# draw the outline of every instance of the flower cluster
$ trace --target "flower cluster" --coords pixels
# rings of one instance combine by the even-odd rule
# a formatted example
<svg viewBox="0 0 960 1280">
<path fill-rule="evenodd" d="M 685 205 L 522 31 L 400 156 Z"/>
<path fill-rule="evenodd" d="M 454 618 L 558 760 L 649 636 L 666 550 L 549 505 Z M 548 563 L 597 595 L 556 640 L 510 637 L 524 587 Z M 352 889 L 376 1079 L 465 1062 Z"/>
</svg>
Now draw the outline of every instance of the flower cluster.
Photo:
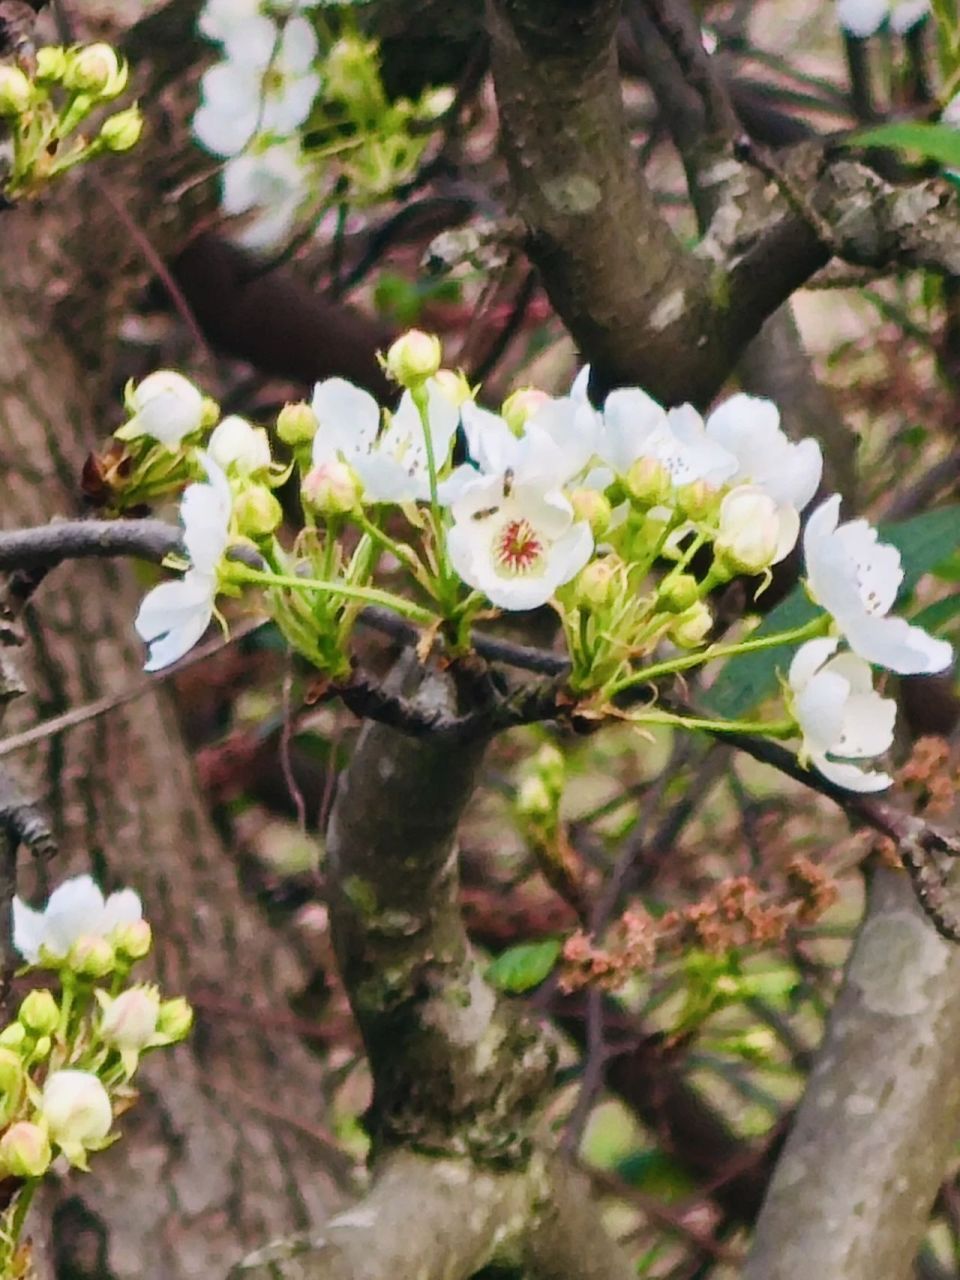
<svg viewBox="0 0 960 1280">
<path fill-rule="evenodd" d="M 199 18 L 200 33 L 221 47 L 224 58 L 206 71 L 201 82 L 201 103 L 193 119 L 193 133 L 203 148 L 224 159 L 222 201 L 226 214 L 249 216 L 237 239 L 251 249 L 267 249 L 283 243 L 308 205 L 314 220 L 343 195 L 345 181 L 353 204 L 385 194 L 410 175 L 430 136 L 424 127 L 448 106 L 452 95 L 437 91 L 426 93 L 416 102 L 389 102 L 379 76 L 377 44 L 346 31 L 323 51 L 313 24 L 303 12 L 315 6 L 302 0 L 285 0 L 267 5 L 258 0 L 207 0 Z"/>
<path fill-rule="evenodd" d="M 133 966 L 150 952 L 151 932 L 136 892 L 126 889 L 104 896 L 89 875 L 66 881 L 53 892 L 43 912 L 32 909 L 16 897 L 13 904 L 14 944 L 31 971 L 48 971 L 57 975 L 59 991 L 37 986 L 22 999 L 16 1019 L 0 1032 L 0 1178 L 13 1181 L 18 1190 L 5 1208 L 0 1229 L 0 1275 L 22 1274 L 13 1266 L 23 1258 L 18 1239 L 29 1201 L 38 1181 L 58 1157 L 85 1171 L 89 1155 L 115 1142 L 114 1119 L 136 1101 L 131 1082 L 144 1052 L 181 1041 L 191 1029 L 192 1012 L 183 998 L 163 1000 L 156 985 L 128 982 Z"/>
<path fill-rule="evenodd" d="M 142 130 L 142 118 L 136 105 L 101 119 L 96 131 L 80 132 L 80 126 L 98 109 L 116 99 L 126 89 L 128 68 L 109 44 L 70 47 L 50 46 L 39 48 L 31 65 L 22 67 L 13 63 L 0 64 L 0 116 L 12 134 L 12 158 L 8 171 L 0 171 L 0 192 L 9 199 L 34 194 L 76 165 L 105 152 L 123 152 L 136 145 Z"/>
<path fill-rule="evenodd" d="M 129 422 L 117 432 L 129 450 L 114 496 L 117 510 L 159 493 L 181 491 L 186 560 L 174 561 L 184 576 L 153 588 L 141 607 L 136 628 L 151 645 L 148 670 L 168 665 L 198 641 L 214 613 L 217 595 L 262 585 L 268 610 L 292 647 L 335 681 L 350 674 L 349 633 L 364 604 L 384 605 L 442 635 L 453 652 L 467 650 L 472 623 L 488 609 L 529 610 L 549 603 L 561 616 L 571 664 L 570 686 L 585 713 L 628 715 L 639 722 L 744 729 L 801 741 L 801 756 L 837 785 L 865 791 L 887 786 L 890 779 L 855 762 L 885 753 L 893 737 L 894 703 L 873 689 L 872 666 L 906 674 L 942 671 L 953 660 L 950 645 L 891 613 L 903 579 L 899 555 L 863 519 L 840 523 L 840 497 L 830 496 L 810 514 L 802 540 L 807 592 L 821 612 L 792 632 L 713 645 L 712 592 L 735 577 L 753 578 L 759 594 L 800 539 L 801 517 L 820 485 L 823 460 L 815 440 L 789 441 L 773 403 L 738 393 L 703 418 L 690 404 L 666 410 L 639 388 L 616 389 L 599 409 L 588 400 L 586 370 L 563 397 L 525 389 L 512 394 L 497 413 L 479 406 L 464 376 L 443 367 L 439 341 L 415 330 L 397 341 L 386 355 L 386 368 L 403 389 L 393 410 L 382 410 L 367 392 L 337 377 L 316 385 L 311 401 L 283 408 L 275 432 L 293 454 L 290 468 L 272 460 L 267 434 L 236 417 L 225 418 L 182 376 L 165 370 L 128 389 Z M 783 681 L 787 718 L 754 722 L 703 721 L 632 697 L 662 677 L 758 649 L 801 643 Z M 282 515 L 270 488 L 293 470 L 299 473 L 305 526 L 289 547 L 277 535 Z M 469 459 L 455 466 L 453 443 L 459 427 Z"/>
</svg>

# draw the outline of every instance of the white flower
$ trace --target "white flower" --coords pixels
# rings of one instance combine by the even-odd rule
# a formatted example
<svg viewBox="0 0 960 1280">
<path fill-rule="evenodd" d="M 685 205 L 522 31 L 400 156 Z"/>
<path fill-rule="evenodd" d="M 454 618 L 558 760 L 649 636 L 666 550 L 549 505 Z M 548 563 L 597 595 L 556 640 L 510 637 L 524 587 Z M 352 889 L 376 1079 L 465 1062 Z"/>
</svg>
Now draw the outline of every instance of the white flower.
<svg viewBox="0 0 960 1280">
<path fill-rule="evenodd" d="M 222 204 L 224 211 L 231 216 L 256 211 L 255 215 L 235 237 L 237 242 L 252 250 L 271 249 L 285 242 L 295 224 L 299 210 L 308 193 L 307 175 L 299 142 L 295 138 L 273 145 L 262 151 L 246 153 L 232 157 L 224 165 Z"/>
<path fill-rule="evenodd" d="M 295 132 L 308 116 L 320 85 L 320 77 L 312 68 L 319 47 L 312 25 L 304 18 L 290 18 L 279 37 L 270 19 L 263 18 L 241 24 L 227 42 L 228 60 L 208 68 L 201 80 L 202 102 L 192 121 L 193 133 L 206 149 L 219 156 L 234 156 L 243 151 L 252 138 L 261 133 L 285 136 Z M 266 23 L 274 33 L 268 41 L 259 23 Z"/>
<path fill-rule="evenodd" d="M 609 394 L 604 405 L 602 417 L 602 434 L 597 451 L 602 460 L 618 474 L 625 474 L 636 460 L 645 456 L 653 456 L 645 451 L 656 432 L 666 429 L 667 415 L 662 406 L 639 388 L 621 388 Z"/>
<path fill-rule="evenodd" d="M 756 573 L 782 560 L 795 546 L 800 528 L 798 512 L 791 506 L 780 507 L 768 493 L 758 485 L 739 485 L 727 493 L 720 504 L 718 532 L 715 545 L 718 552 L 729 560 L 737 572 Z"/>
<path fill-rule="evenodd" d="M 797 652 L 791 664 L 788 681 L 793 697 L 793 709 L 803 737 L 801 756 L 808 758 L 827 779 L 839 786 L 862 793 L 881 790 L 891 785 L 893 779 L 886 774 L 864 770 L 848 761 L 883 754 L 892 743 L 896 709 L 895 701 L 881 696 L 873 689 L 871 670 L 867 662 L 850 652 L 833 656 L 839 643 L 836 638 L 819 638 L 805 643 Z M 841 761 L 833 760 L 831 756 L 843 757 Z"/>
<path fill-rule="evenodd" d="M 603 462 L 623 476 L 638 459 L 649 458 L 661 464 L 676 488 L 701 481 L 713 488 L 719 488 L 736 474 L 738 467 L 737 458 L 720 443 L 707 434 L 701 415 L 689 403 L 667 411 L 639 388 L 622 388 L 611 393 L 604 404 L 602 437 L 597 451 Z"/>
<path fill-rule="evenodd" d="M 582 471 L 594 452 L 594 438 L 591 419 L 569 400 L 548 399 L 532 413 L 520 435 L 515 434 L 502 416 L 484 410 L 470 400 L 461 406 L 462 421 L 470 455 L 482 473 L 488 476 L 502 476 L 508 471 L 528 481 L 540 479 L 547 488 L 562 485 Z M 474 470 L 465 466 L 464 473 Z"/>
<path fill-rule="evenodd" d="M 272 462 L 268 437 L 264 429 L 254 427 L 244 419 L 235 414 L 223 419 L 212 433 L 208 445 L 208 455 L 223 471 L 232 467 L 245 476 L 268 468 Z"/>
<path fill-rule="evenodd" d="M 737 459 L 737 470 L 731 478 L 732 483 L 758 485 L 780 506 L 802 511 L 815 495 L 821 479 L 823 463 L 819 444 L 812 437 L 793 444 L 780 428 L 779 411 L 771 401 L 737 393 L 717 407 L 707 418 L 705 432 Z"/>
<path fill-rule="evenodd" d="M 454 523 L 449 532 L 447 545 L 453 567 L 465 583 L 483 592 L 494 605 L 509 610 L 533 609 L 547 602 L 558 587 L 572 579 L 589 560 L 593 547 L 593 535 L 587 522 L 576 522 L 571 504 L 557 489 L 545 489 L 539 484 L 520 481 L 509 482 L 502 477 L 477 475 L 452 503 Z"/>
<path fill-rule="evenodd" d="M 183 540 L 192 565 L 182 579 L 163 583 L 151 590 L 143 601 L 135 621 L 135 627 L 140 637 L 150 645 L 150 654 L 144 670 L 156 671 L 178 660 L 202 637 L 213 615 L 217 586 L 217 568 L 228 543 L 232 501 L 229 484 L 222 470 L 209 457 L 203 456 L 209 483 L 190 485 L 184 492 L 180 512 L 184 530 Z"/>
<path fill-rule="evenodd" d="M 139 897 L 131 888 L 114 892 L 105 900 L 101 891 L 88 874 L 64 881 L 51 895 L 44 911 L 33 910 L 18 897 L 14 898 L 13 909 L 14 946 L 29 964 L 41 964 L 45 956 L 55 960 L 64 960 L 71 948 L 80 938 L 109 938 L 119 928 L 142 920 L 142 905 Z"/>
<path fill-rule="evenodd" d="M 366 500 L 397 503 L 429 500 L 430 494 L 426 443 L 423 424 L 410 392 L 405 392 L 395 413 L 387 416 L 386 424 L 381 431 L 381 411 L 373 396 L 343 379 L 335 378 L 316 384 L 311 404 L 320 424 L 313 442 L 313 465 L 320 467 L 339 456 L 353 468 L 363 484 Z M 428 421 L 436 470 L 445 465 L 459 419 L 459 411 L 432 378 L 428 383 Z"/>
<path fill-rule="evenodd" d="M 170 370 L 160 370 L 149 375 L 131 390 L 129 401 L 135 416 L 115 434 L 122 439 L 132 439 L 145 435 L 155 439 L 170 447 L 176 447 L 184 437 L 199 429 L 203 419 L 203 398 L 199 390 L 187 379 L 178 373 Z"/>
<path fill-rule="evenodd" d="M 54 1071 L 48 1077 L 43 1088 L 40 1105 L 41 1114 L 45 1121 L 51 1139 L 73 1163 L 86 1168 L 85 1150 L 102 1146 L 109 1133 L 113 1120 L 110 1099 L 101 1081 L 90 1072 L 69 1069 Z"/>
<path fill-rule="evenodd" d="M 837 19 L 842 29 L 853 37 L 866 38 L 876 33 L 888 18 L 894 31 L 899 34 L 904 34 L 930 12 L 929 0 L 837 0 Z"/>
<path fill-rule="evenodd" d="M 835 494 L 818 507 L 809 520 L 803 537 L 808 587 L 812 598 L 831 615 L 852 649 L 867 661 L 903 674 L 931 673 L 943 670 L 953 661 L 952 646 L 900 618 L 887 618 L 903 578 L 899 552 L 894 547 L 879 542 L 877 531 L 861 518 L 838 526 L 840 497 Z"/>
</svg>

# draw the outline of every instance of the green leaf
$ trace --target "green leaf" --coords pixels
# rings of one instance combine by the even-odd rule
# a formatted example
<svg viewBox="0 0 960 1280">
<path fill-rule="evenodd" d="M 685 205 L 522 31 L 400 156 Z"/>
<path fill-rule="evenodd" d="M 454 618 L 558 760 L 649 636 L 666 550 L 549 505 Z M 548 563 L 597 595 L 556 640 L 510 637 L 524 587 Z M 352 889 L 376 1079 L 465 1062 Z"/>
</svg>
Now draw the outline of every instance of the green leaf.
<svg viewBox="0 0 960 1280">
<path fill-rule="evenodd" d="M 860 147 L 884 147 L 913 153 L 949 167 L 960 167 L 960 129 L 950 125 L 918 122 L 901 122 L 882 126 L 857 133 L 845 140 L 845 145 Z"/>
<path fill-rule="evenodd" d="M 897 523 L 880 525 L 881 539 L 895 546 L 901 553 L 904 578 L 901 594 L 910 593 L 921 576 L 943 562 L 960 543 L 960 505 L 950 505 Z M 759 703 L 776 692 L 778 670 L 785 674 L 796 646 L 783 646 L 761 651 L 728 662 L 701 703 L 708 712 L 726 718 L 740 718 Z M 751 636 L 757 638 L 802 625 L 813 618 L 819 610 L 808 599 L 802 587 L 798 586 L 790 595 L 770 612 Z"/>
<path fill-rule="evenodd" d="M 551 972 L 561 951 L 561 941 L 555 938 L 533 943 L 519 944 L 503 952 L 486 970 L 486 979 L 501 991 L 517 994 L 524 992 L 540 984 Z"/>
<path fill-rule="evenodd" d="M 920 611 L 913 619 L 915 623 L 929 630 L 937 630 L 953 620 L 960 612 L 960 594 L 955 594 L 935 602 Z"/>
</svg>

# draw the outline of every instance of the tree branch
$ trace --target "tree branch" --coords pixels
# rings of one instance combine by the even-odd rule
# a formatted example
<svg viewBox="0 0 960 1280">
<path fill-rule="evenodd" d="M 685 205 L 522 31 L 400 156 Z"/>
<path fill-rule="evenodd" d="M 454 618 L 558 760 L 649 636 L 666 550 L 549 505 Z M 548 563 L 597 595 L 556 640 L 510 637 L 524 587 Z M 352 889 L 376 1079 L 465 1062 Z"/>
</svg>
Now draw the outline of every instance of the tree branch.
<svg viewBox="0 0 960 1280">
<path fill-rule="evenodd" d="M 69 520 L 55 521 L 45 526 L 0 533 L 0 571 L 44 569 L 52 568 L 66 560 L 95 557 L 130 556 L 159 563 L 168 555 L 181 548 L 182 530 L 155 518 L 131 520 Z"/>
</svg>

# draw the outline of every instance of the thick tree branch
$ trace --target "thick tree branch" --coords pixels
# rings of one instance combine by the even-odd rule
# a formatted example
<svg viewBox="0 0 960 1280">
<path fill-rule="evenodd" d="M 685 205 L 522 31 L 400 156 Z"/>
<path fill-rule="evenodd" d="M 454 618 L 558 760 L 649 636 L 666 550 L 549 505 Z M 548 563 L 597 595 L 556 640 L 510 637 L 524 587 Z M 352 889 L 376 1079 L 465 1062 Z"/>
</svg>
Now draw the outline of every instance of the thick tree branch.
<svg viewBox="0 0 960 1280">
<path fill-rule="evenodd" d="M 71 559 L 129 556 L 159 563 L 167 556 L 181 547 L 182 530 L 155 518 L 130 520 L 64 520 L 29 529 L 0 532 L 0 571 L 47 569 Z"/>
</svg>

